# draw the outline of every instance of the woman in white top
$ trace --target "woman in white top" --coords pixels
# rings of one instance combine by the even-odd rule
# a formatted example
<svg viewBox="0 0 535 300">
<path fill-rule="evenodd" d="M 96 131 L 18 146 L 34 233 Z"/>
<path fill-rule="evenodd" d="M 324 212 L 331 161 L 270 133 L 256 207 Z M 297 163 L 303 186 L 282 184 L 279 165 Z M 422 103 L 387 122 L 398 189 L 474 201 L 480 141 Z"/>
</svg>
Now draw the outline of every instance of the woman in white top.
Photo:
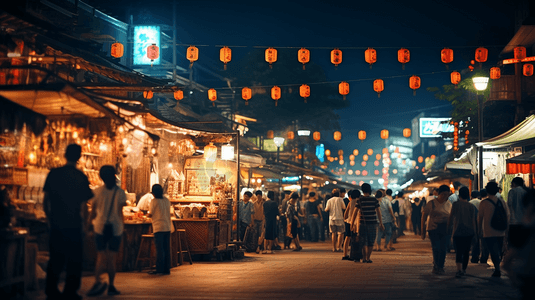
<svg viewBox="0 0 535 300">
<path fill-rule="evenodd" d="M 173 228 L 171 220 L 170 209 L 170 202 L 167 198 L 163 197 L 163 189 L 161 185 L 156 184 L 152 186 L 152 193 L 154 197 L 150 204 L 150 210 L 149 215 L 152 219 L 152 226 L 155 240 L 157 255 L 156 266 L 156 270 L 149 273 L 150 274 L 170 275 L 170 234 Z"/>
</svg>

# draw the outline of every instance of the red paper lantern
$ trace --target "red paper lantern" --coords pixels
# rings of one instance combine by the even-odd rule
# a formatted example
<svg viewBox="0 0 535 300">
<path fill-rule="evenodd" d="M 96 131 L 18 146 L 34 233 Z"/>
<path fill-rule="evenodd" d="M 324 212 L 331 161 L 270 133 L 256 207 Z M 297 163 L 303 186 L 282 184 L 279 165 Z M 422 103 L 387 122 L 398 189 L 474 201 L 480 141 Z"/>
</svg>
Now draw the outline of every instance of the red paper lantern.
<svg viewBox="0 0 535 300">
<path fill-rule="evenodd" d="M 366 139 L 366 132 L 362 130 L 358 132 L 358 138 L 362 141 Z"/>
<path fill-rule="evenodd" d="M 374 91 L 378 93 L 378 98 L 380 98 L 380 94 L 384 89 L 384 83 L 382 79 L 376 79 L 375 81 L 374 79 L 373 85 Z"/>
<path fill-rule="evenodd" d="M 317 131 L 316 130 L 313 134 L 313 138 L 315 141 L 319 141 L 321 138 L 321 133 Z"/>
<path fill-rule="evenodd" d="M 406 127 L 403 131 L 403 136 L 407 138 L 411 136 L 411 129 L 407 128 Z"/>
<path fill-rule="evenodd" d="M 372 68 L 372 66 L 377 60 L 377 55 L 376 50 L 372 48 L 368 48 L 365 52 L 365 61 L 370 64 L 370 68 Z"/>
<path fill-rule="evenodd" d="M 304 102 L 307 103 L 307 98 L 310 97 L 310 86 L 304 84 L 300 86 L 300 96 L 304 98 Z"/>
<path fill-rule="evenodd" d="M 335 131 L 333 135 L 334 140 L 336 141 L 340 141 L 342 137 L 342 135 L 340 131 Z"/>
<path fill-rule="evenodd" d="M 379 170 L 375 170 L 374 173 L 375 175 L 379 175 Z"/>
<path fill-rule="evenodd" d="M 346 100 L 346 96 L 349 92 L 349 83 L 342 81 L 339 85 L 339 92 L 342 96 L 343 94 L 343 99 Z"/>
<path fill-rule="evenodd" d="M 145 91 L 143 93 L 144 98 L 147 99 L 152 99 L 153 97 L 153 92 L 149 90 Z"/>
<path fill-rule="evenodd" d="M 272 98 L 275 102 L 275 106 L 277 106 L 278 101 L 281 97 L 281 91 L 280 87 L 276 86 L 274 86 L 271 90 L 271 96 Z"/>
<path fill-rule="evenodd" d="M 488 51 L 487 49 L 483 47 L 480 47 L 476 49 L 475 54 L 475 60 L 480 63 L 483 63 L 487 61 L 488 55 Z"/>
<path fill-rule="evenodd" d="M 186 56 L 187 58 L 190 62 L 190 68 L 192 68 L 194 62 L 198 60 L 199 54 L 198 48 L 194 46 L 191 46 L 187 48 Z"/>
<path fill-rule="evenodd" d="M 213 106 L 215 106 L 215 102 L 217 99 L 217 94 L 216 90 L 212 88 L 208 90 L 208 97 L 210 101 L 212 101 Z"/>
<path fill-rule="evenodd" d="M 441 50 L 441 61 L 446 64 L 448 64 L 452 62 L 453 60 L 453 50 L 448 48 L 445 48 Z"/>
<path fill-rule="evenodd" d="M 248 100 L 250 100 L 252 96 L 252 90 L 250 88 L 246 87 L 245 87 L 243 88 L 242 89 L 242 99 L 246 100 L 245 101 L 245 105 L 248 105 Z"/>
<path fill-rule="evenodd" d="M 226 46 L 224 46 L 224 47 L 220 49 L 220 61 L 224 63 L 224 70 L 228 69 L 227 68 L 227 63 L 231 61 L 232 55 L 232 50 Z"/>
<path fill-rule="evenodd" d="M 424 161 L 424 158 L 421 156 L 418 157 L 418 162 L 421 163 Z"/>
<path fill-rule="evenodd" d="M 147 47 L 147 56 L 151 61 L 151 65 L 154 60 L 158 59 L 159 55 L 159 47 L 155 45 L 157 44 L 152 44 Z"/>
<path fill-rule="evenodd" d="M 363 170 L 362 172 L 362 176 L 367 176 L 368 175 L 368 171 L 367 170 Z M 366 162 L 363 162 L 363 166 L 367 165 L 366 164 Z"/>
<path fill-rule="evenodd" d="M 117 58 L 119 58 L 123 56 L 124 54 L 124 48 L 123 44 L 116 42 L 111 45 L 111 56 Z"/>
<path fill-rule="evenodd" d="M 534 72 L 534 68 L 533 64 L 524 64 L 523 68 L 523 72 L 524 76 L 532 76 Z"/>
<path fill-rule="evenodd" d="M 413 89 L 413 95 L 417 94 L 416 93 L 416 89 L 420 88 L 421 84 L 421 80 L 420 77 L 414 75 L 410 77 L 409 84 L 410 88 Z"/>
<path fill-rule="evenodd" d="M 453 71 L 455 72 L 452 72 L 450 76 L 451 78 L 451 83 L 455 85 L 459 84 L 461 80 L 461 74 L 459 72 Z"/>
<path fill-rule="evenodd" d="M 364 154 L 363 157 L 363 161 L 368 161 L 369 157 L 367 154 Z"/>
<path fill-rule="evenodd" d="M 368 149 L 367 152 L 368 155 L 372 155 L 373 153 L 373 149 Z"/>
<path fill-rule="evenodd" d="M 490 78 L 494 80 L 499 79 L 501 76 L 501 69 L 498 67 L 492 67 L 490 70 Z"/>
<path fill-rule="evenodd" d="M 277 60 L 277 50 L 271 47 L 269 47 L 269 48 L 265 50 L 265 59 L 269 64 L 270 68 L 272 68 L 272 64 L 276 62 Z"/>
<path fill-rule="evenodd" d="M 380 163 L 379 160 L 376 160 L 374 163 L 375 166 L 379 166 Z"/>
<path fill-rule="evenodd" d="M 303 70 L 305 70 L 305 64 L 309 62 L 310 60 L 310 52 L 309 50 L 305 48 L 301 48 L 298 52 L 298 61 L 302 63 L 303 65 Z"/>
<path fill-rule="evenodd" d="M 514 58 L 520 60 L 526 58 L 526 48 L 522 46 L 519 46 L 514 48 Z"/>
<path fill-rule="evenodd" d="M 335 66 L 336 68 L 342 61 L 342 51 L 336 48 L 335 49 L 331 51 L 331 64 L 332 62 Z"/>
<path fill-rule="evenodd" d="M 382 130 L 380 134 L 381 139 L 388 139 L 389 135 L 389 131 L 385 129 L 386 130 Z"/>
<path fill-rule="evenodd" d="M 273 130 L 268 130 L 267 133 L 267 137 L 268 139 L 272 139 L 274 138 L 274 134 Z"/>
<path fill-rule="evenodd" d="M 174 98 L 178 101 L 182 100 L 184 98 L 183 91 L 181 90 L 176 90 L 174 93 Z"/>
<path fill-rule="evenodd" d="M 293 140 L 295 137 L 295 133 L 293 131 L 289 131 L 287 134 L 287 139 L 289 140 Z"/>
<path fill-rule="evenodd" d="M 405 64 L 409 62 L 410 60 L 410 52 L 408 49 L 402 48 L 398 50 L 398 60 L 402 65 L 402 69 L 406 68 L 405 67 Z"/>
</svg>

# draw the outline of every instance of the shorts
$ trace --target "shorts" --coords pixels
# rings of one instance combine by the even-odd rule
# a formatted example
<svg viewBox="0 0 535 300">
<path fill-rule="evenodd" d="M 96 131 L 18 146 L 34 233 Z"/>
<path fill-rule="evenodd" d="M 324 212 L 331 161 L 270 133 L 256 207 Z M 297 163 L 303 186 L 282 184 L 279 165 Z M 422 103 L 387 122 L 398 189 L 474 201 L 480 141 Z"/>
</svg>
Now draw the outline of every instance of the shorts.
<svg viewBox="0 0 535 300">
<path fill-rule="evenodd" d="M 352 235 L 351 226 L 350 224 L 345 222 L 344 225 L 345 223 L 345 237 L 351 237 Z"/>
<path fill-rule="evenodd" d="M 329 225 L 330 231 L 331 233 L 335 233 L 342 234 L 345 232 L 345 228 L 344 225 L 335 225 L 331 224 Z"/>
<path fill-rule="evenodd" d="M 372 247 L 374 246 L 377 235 L 377 229 L 378 225 L 377 223 L 371 224 L 366 224 L 361 223 L 360 225 L 359 232 L 359 239 L 364 246 Z"/>
<path fill-rule="evenodd" d="M 122 236 L 114 236 L 110 234 L 103 234 L 103 235 L 95 233 L 95 239 L 97 251 L 104 251 L 107 249 L 114 252 L 118 252 L 120 247 Z"/>
</svg>

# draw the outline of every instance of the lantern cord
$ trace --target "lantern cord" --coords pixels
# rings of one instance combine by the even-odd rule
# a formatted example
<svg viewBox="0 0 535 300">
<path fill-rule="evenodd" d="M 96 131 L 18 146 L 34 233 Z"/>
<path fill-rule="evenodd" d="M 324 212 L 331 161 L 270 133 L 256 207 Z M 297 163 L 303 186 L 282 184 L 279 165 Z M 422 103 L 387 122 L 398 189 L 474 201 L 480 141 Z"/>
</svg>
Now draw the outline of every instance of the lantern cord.
<svg viewBox="0 0 535 300">
<path fill-rule="evenodd" d="M 176 46 L 190 47 L 188 46 L 194 45 L 197 47 L 217 47 L 242 48 L 258 48 L 265 49 L 269 48 L 288 49 L 299 49 L 303 48 L 310 49 L 328 49 L 353 50 L 365 50 L 369 48 L 380 49 L 398 49 L 402 48 L 409 49 L 444 49 L 444 46 L 415 46 L 411 47 L 403 46 L 349 46 L 345 47 L 331 46 L 310 46 L 312 47 L 304 46 L 267 46 L 255 45 L 251 46 L 247 45 L 196 45 L 193 43 L 177 43 Z M 453 49 L 464 49 L 477 48 L 473 46 L 449 46 L 446 48 Z M 487 45 L 480 47 L 491 48 L 498 48 L 502 49 L 507 45 Z"/>
</svg>

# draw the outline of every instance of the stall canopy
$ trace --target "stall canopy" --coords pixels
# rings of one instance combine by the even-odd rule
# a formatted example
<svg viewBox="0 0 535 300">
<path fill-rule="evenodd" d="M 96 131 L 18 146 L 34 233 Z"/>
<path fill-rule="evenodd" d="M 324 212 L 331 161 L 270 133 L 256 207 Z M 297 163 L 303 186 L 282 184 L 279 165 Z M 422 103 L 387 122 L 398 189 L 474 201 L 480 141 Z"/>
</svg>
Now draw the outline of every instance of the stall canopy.
<svg viewBox="0 0 535 300">
<path fill-rule="evenodd" d="M 516 174 L 521 173 L 526 174 L 535 173 L 535 149 L 530 151 L 523 154 L 506 160 L 507 164 L 507 174 Z"/>
<path fill-rule="evenodd" d="M 508 131 L 500 135 L 482 142 L 475 143 L 477 146 L 481 146 L 485 149 L 499 148 L 508 147 L 518 147 L 535 144 L 535 115 L 531 115 L 523 121 Z"/>
</svg>

